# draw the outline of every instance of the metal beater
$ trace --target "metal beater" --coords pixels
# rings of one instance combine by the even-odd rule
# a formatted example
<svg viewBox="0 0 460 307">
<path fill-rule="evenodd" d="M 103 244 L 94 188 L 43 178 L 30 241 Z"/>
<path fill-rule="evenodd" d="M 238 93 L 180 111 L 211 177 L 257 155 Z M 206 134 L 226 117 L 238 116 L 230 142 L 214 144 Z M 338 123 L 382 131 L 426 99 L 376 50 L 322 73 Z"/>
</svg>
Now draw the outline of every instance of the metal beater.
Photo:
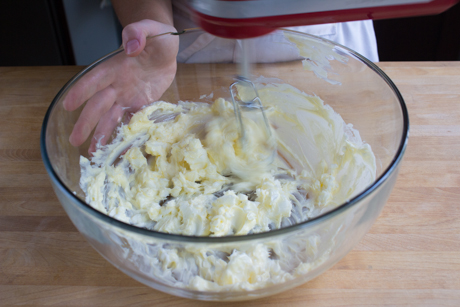
<svg viewBox="0 0 460 307">
<path fill-rule="evenodd" d="M 270 139 L 272 135 L 269 123 L 263 106 L 258 93 L 257 89 L 252 81 L 247 78 L 242 76 L 237 76 L 235 82 L 230 85 L 229 89 L 231 94 L 234 111 L 236 119 L 237 119 L 240 131 L 240 137 L 244 144 L 246 135 L 242 119 L 241 110 L 242 109 L 249 111 L 255 111 L 260 110 L 263 117 L 264 124 L 267 132 L 267 135 Z M 242 100 L 238 93 L 238 86 L 250 87 L 254 93 L 254 98 L 248 101 Z"/>
</svg>

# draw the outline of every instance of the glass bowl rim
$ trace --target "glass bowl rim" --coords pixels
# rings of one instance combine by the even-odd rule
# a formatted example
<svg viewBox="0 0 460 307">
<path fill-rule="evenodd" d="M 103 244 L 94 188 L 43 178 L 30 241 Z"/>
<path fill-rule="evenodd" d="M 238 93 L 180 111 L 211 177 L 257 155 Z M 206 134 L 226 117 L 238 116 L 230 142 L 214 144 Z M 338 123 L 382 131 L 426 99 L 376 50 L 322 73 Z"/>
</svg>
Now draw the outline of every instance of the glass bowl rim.
<svg viewBox="0 0 460 307">
<path fill-rule="evenodd" d="M 260 233 L 236 236 L 236 235 L 216 237 L 192 236 L 166 233 L 139 227 L 120 221 L 105 214 L 95 209 L 75 195 L 61 180 L 52 167 L 46 148 L 46 131 L 51 112 L 62 96 L 78 79 L 99 64 L 124 51 L 122 47 L 102 57 L 86 67 L 69 80 L 60 90 L 53 99 L 48 109 L 43 121 L 40 138 L 40 146 L 42 158 L 46 170 L 54 185 L 58 188 L 82 210 L 91 216 L 107 224 L 123 230 L 132 232 L 136 234 L 156 238 L 161 240 L 188 243 L 229 243 L 271 238 L 276 237 L 320 224 L 336 216 L 358 204 L 362 200 L 379 188 L 396 170 L 401 161 L 407 146 L 409 131 L 409 117 L 406 105 L 402 96 L 398 89 L 391 79 L 375 64 L 357 52 L 344 46 L 326 39 L 305 33 L 287 29 L 277 29 L 279 30 L 294 33 L 328 43 L 345 50 L 348 54 L 353 56 L 371 69 L 384 80 L 394 93 L 399 101 L 403 119 L 403 129 L 401 139 L 397 151 L 389 165 L 375 181 L 363 191 L 351 199 L 337 207 L 318 216 L 301 223 L 282 228 Z M 165 33 L 152 37 L 152 38 L 167 34 L 178 35 L 202 30 L 199 28 L 193 28 L 177 33 Z"/>
</svg>

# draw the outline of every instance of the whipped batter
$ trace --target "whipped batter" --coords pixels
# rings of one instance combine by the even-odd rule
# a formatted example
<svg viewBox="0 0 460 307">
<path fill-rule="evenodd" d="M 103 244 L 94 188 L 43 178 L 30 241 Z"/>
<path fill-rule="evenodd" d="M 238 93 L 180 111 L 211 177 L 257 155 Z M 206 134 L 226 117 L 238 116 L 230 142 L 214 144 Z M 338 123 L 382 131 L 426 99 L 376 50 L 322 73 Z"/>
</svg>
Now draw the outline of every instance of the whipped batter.
<svg viewBox="0 0 460 307">
<path fill-rule="evenodd" d="M 259 95 L 264 104 L 272 129 L 269 134 L 262 123 L 260 111 L 242 113 L 245 132 L 244 141 L 240 137 L 240 132 L 231 102 L 218 98 L 213 104 L 182 102 L 177 105 L 161 101 L 153 104 L 136 113 L 128 124 L 120 126 L 116 139 L 110 144 L 98 149 L 91 160 L 81 157 L 81 187 L 86 195 L 86 201 L 97 210 L 126 223 L 162 232 L 194 236 L 215 236 L 244 235 L 269 231 L 305 221 L 328 211 L 345 202 L 363 190 L 375 180 L 375 158 L 369 145 L 362 142 L 358 133 L 318 97 L 308 95 L 287 84 L 271 84 L 258 87 Z M 187 248 L 175 248 L 158 245 L 142 257 L 150 268 L 149 274 L 160 277 L 163 282 L 187 288 L 210 291 L 251 290 L 286 281 L 304 273 L 327 258 L 329 251 L 317 252 L 320 236 L 311 236 L 292 243 L 289 250 L 273 243 L 210 250 L 205 247 Z M 299 261 L 294 264 L 285 263 L 286 253 L 294 253 Z M 245 89 L 241 88 L 238 92 L 244 101 Z"/>
</svg>

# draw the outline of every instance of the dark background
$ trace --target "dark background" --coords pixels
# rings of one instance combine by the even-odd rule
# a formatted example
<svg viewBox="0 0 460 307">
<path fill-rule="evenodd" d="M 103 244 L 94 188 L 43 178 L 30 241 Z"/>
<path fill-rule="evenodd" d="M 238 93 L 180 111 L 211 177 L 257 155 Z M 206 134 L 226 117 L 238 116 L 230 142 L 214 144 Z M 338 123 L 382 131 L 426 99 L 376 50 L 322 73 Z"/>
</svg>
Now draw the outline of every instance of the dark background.
<svg viewBox="0 0 460 307">
<path fill-rule="evenodd" d="M 35 0 L 31 1 L 25 0 L 0 0 L 0 66 L 8 66 L 51 65 L 71 65 L 75 63 L 63 6 L 62 1 L 44 0 Z"/>
<path fill-rule="evenodd" d="M 460 3 L 443 13 L 438 15 L 374 21 L 374 27 L 377 39 L 379 56 L 381 61 L 455 61 L 460 60 Z"/>
<path fill-rule="evenodd" d="M 64 10 L 62 0 L 0 0 L 0 66 L 66 65 L 76 65 Z M 460 60 L 460 5 L 458 4 L 440 15 L 374 21 L 374 25 L 377 39 L 380 61 L 453 61 Z"/>
</svg>

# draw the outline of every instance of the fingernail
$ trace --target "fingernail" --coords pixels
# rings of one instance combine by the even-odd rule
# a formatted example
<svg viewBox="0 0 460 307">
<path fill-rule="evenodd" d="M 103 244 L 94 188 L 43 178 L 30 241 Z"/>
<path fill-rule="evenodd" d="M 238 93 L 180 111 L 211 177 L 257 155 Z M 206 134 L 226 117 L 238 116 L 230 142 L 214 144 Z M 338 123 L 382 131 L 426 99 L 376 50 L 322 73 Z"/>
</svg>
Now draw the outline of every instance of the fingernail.
<svg viewBox="0 0 460 307">
<path fill-rule="evenodd" d="M 132 40 L 130 40 L 126 45 L 126 53 L 129 55 L 133 53 L 138 49 L 140 45 L 138 40 L 134 39 Z"/>
</svg>

